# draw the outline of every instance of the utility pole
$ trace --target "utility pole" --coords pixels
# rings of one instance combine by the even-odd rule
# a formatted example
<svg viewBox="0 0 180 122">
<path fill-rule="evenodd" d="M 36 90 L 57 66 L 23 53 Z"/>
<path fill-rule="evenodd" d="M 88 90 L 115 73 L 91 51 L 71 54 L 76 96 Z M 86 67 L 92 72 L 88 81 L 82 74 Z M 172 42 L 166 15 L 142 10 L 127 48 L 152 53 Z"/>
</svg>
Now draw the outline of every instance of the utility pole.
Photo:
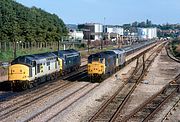
<svg viewBox="0 0 180 122">
<path fill-rule="evenodd" d="M 101 50 L 103 50 L 103 41 L 105 41 L 105 22 L 106 18 L 104 16 L 104 22 L 103 35 L 103 39 L 101 39 Z"/>
<path fill-rule="evenodd" d="M 91 52 L 89 52 L 90 40 L 90 32 L 89 30 L 88 37 L 88 54 Z"/>
</svg>

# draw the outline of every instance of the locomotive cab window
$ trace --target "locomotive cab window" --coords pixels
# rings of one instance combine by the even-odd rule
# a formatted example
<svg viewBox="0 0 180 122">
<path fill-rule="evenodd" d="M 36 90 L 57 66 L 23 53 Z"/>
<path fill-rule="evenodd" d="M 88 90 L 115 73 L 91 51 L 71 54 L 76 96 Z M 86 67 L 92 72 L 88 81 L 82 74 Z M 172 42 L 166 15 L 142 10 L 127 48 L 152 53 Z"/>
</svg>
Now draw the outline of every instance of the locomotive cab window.
<svg viewBox="0 0 180 122">
<path fill-rule="evenodd" d="M 32 67 L 35 67 L 36 66 L 36 62 L 34 60 L 32 63 Z"/>
<path fill-rule="evenodd" d="M 103 58 L 101 58 L 100 61 L 100 63 L 103 63 Z"/>
</svg>

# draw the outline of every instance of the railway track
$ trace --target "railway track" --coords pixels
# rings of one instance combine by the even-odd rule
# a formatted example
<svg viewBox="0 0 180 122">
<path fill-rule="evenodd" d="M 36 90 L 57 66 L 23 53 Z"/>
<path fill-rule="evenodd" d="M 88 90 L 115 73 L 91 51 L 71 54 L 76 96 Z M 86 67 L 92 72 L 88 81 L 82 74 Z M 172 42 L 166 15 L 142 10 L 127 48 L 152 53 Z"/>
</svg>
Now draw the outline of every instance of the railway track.
<svg viewBox="0 0 180 122">
<path fill-rule="evenodd" d="M 135 69 L 132 75 L 125 84 L 118 89 L 116 93 L 112 96 L 105 102 L 104 102 L 102 106 L 94 116 L 89 120 L 90 122 L 99 121 L 115 121 L 117 117 L 118 119 L 120 115 L 119 114 L 126 103 L 135 89 L 142 79 L 145 74 L 145 73 L 148 69 L 150 65 L 153 61 L 160 51 L 162 49 L 163 45 L 157 49 L 157 50 L 152 53 L 146 61 L 144 61 L 144 55 L 143 58 L 143 62 L 140 66 L 138 61 Z"/>
<path fill-rule="evenodd" d="M 0 120 L 2 120 L 21 110 L 30 106 L 44 98 L 46 98 L 55 93 L 56 92 L 71 86 L 72 85 L 74 84 L 72 83 L 67 83 L 65 82 L 60 85 L 56 87 L 52 88 L 46 89 L 48 91 L 43 91 L 45 90 L 38 92 L 39 93 L 32 95 L 34 96 L 29 96 L 25 97 L 20 100 L 16 102 L 13 102 L 13 104 L 9 104 L 11 105 L 5 107 L 1 109 L 0 114 Z"/>
<path fill-rule="evenodd" d="M 175 88 L 169 85 L 166 86 L 160 91 L 148 99 L 144 102 L 138 107 L 134 110 L 128 115 L 124 117 L 121 121 L 123 122 L 130 121 L 140 121 L 147 122 L 151 119 L 152 119 L 155 114 L 159 111 L 164 104 L 168 102 L 168 100 L 169 100 L 175 96 L 179 95 L 178 94 L 177 92 L 179 88 L 177 87 L 175 87 Z M 176 103 L 170 110 L 163 119 L 164 120 L 165 120 L 172 109 L 179 103 L 180 99 L 176 102 Z M 178 79 L 180 75 L 179 75 L 172 81 L 177 80 L 178 80 L 177 77 Z"/>
<path fill-rule="evenodd" d="M 168 112 L 163 118 L 161 122 L 163 122 L 167 120 L 168 120 L 169 116 L 172 115 L 172 111 L 177 109 L 175 108 L 178 107 L 180 103 L 180 97 L 179 100 L 176 101 L 176 102 Z"/>
<path fill-rule="evenodd" d="M 23 109 L 32 105 L 32 104 L 37 102 L 44 98 L 46 98 L 51 95 L 61 90 L 66 89 L 76 83 L 77 82 L 70 82 L 62 80 L 61 80 L 48 84 L 43 87 L 32 90 L 32 89 L 28 91 L 23 92 L 18 95 L 11 100 L 9 104 L 5 106 L 3 104 L 2 102 L 0 105 L 3 106 L 1 109 L 0 114 L 0 120 L 1 120 Z M 62 77 L 61 79 L 65 78 L 67 79 L 71 79 L 72 76 L 78 78 L 75 76 L 79 74 L 79 71 L 78 73 L 74 73 L 69 76 Z M 81 69 L 82 73 L 84 70 L 85 69 Z M 85 68 L 86 68 L 86 66 L 82 67 Z"/>
<path fill-rule="evenodd" d="M 67 96 L 56 102 L 50 106 L 34 115 L 25 121 L 25 122 L 34 121 L 38 121 L 40 117 L 42 121 L 48 121 L 52 120 L 58 116 L 58 115 L 69 107 L 80 99 L 86 95 L 94 89 L 100 85 L 98 83 L 94 84 L 88 83 L 88 84 L 72 93 Z M 50 111 L 53 111 L 53 113 L 50 113 Z"/>
<path fill-rule="evenodd" d="M 152 118 L 160 109 L 167 101 L 175 95 L 176 92 L 177 94 L 177 89 L 169 89 L 169 90 L 165 92 L 167 93 L 160 93 L 156 95 L 149 99 L 134 111 L 132 113 L 121 120 L 122 122 L 131 121 L 141 121 L 146 122 L 151 119 L 152 119 Z"/>
<path fill-rule="evenodd" d="M 63 79 L 65 80 L 72 81 L 78 81 L 82 79 L 83 79 L 83 78 L 88 76 L 87 71 L 86 69 L 85 71 L 77 73 L 77 74 L 67 79 Z"/>
<path fill-rule="evenodd" d="M 6 101 L 14 99 L 19 97 L 26 96 L 26 94 L 32 94 L 43 91 L 48 90 L 47 87 L 52 86 L 57 82 L 57 84 L 61 84 L 62 83 L 57 81 L 66 80 L 64 81 L 71 79 L 72 77 L 76 77 L 76 75 L 78 75 L 80 73 L 87 71 L 87 65 L 83 65 L 85 66 L 81 66 L 81 67 L 77 72 L 73 72 L 65 76 L 63 76 L 55 80 L 49 81 L 39 85 L 38 86 L 31 89 L 29 89 L 25 91 L 13 93 L 13 95 L 9 94 L 8 95 L 4 94 L 3 93 L 1 97 L 3 98 L 0 100 L 0 106 L 4 100 L 5 101 Z"/>
<path fill-rule="evenodd" d="M 4 112 L 3 110 L 0 114 L 0 120 L 3 121 L 8 121 L 8 117 L 9 118 L 13 117 L 13 115 L 17 115 L 18 113 L 22 113 L 22 111 L 28 111 L 28 110 L 33 108 L 32 106 L 36 104 L 38 104 L 47 98 L 51 96 L 59 91 L 64 91 L 66 89 L 70 89 L 67 87 L 70 87 L 74 85 L 75 84 L 73 81 L 73 83 L 65 85 L 64 84 L 61 88 L 57 88 L 46 94 L 40 96 L 34 99 L 30 100 L 28 100 L 22 103 L 16 104 L 15 105 L 10 107 L 11 108 L 4 108 Z M 64 107 L 61 111 L 61 112 L 67 108 L 69 106 L 87 94 L 93 89 L 100 84 L 95 84 L 87 83 L 83 85 L 82 85 L 78 88 L 77 88 L 63 96 L 57 101 L 50 105 L 45 108 L 39 110 L 41 111 L 37 113 L 32 113 L 36 115 L 31 116 L 28 120 L 22 120 L 25 121 L 29 121 L 44 113 L 55 106 L 55 108 L 64 101 L 65 101 L 65 104 L 69 98 L 70 101 L 74 97 L 75 100 L 69 105 Z M 81 94 L 79 93 L 83 94 L 79 97 L 77 97 L 76 94 Z M 85 93 L 82 91 L 86 91 Z"/>
</svg>

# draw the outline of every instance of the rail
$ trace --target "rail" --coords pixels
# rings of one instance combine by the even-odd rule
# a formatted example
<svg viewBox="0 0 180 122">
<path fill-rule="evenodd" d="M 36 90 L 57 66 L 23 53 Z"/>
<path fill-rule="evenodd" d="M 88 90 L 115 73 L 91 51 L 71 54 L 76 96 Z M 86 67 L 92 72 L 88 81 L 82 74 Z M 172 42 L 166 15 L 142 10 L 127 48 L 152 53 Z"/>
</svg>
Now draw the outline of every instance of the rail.
<svg viewBox="0 0 180 122">
<path fill-rule="evenodd" d="M 128 115 L 125 116 L 122 120 L 122 122 L 125 122 L 129 120 L 134 116 L 144 109 L 147 105 L 153 103 L 153 99 L 154 100 L 159 96 L 164 94 L 170 86 L 168 83 L 167 85 L 163 87 L 160 91 L 153 95 L 140 105 Z M 175 88 L 166 98 L 162 100 L 160 104 L 154 109 L 153 110 L 150 114 L 145 117 L 143 121 L 146 122 L 154 115 L 156 114 L 154 113 L 157 113 L 164 104 L 177 92 L 178 88 Z M 179 76 L 179 75 L 175 77 L 172 81 L 177 80 L 178 80 Z M 157 103 L 159 103 L 158 101 Z"/>
</svg>

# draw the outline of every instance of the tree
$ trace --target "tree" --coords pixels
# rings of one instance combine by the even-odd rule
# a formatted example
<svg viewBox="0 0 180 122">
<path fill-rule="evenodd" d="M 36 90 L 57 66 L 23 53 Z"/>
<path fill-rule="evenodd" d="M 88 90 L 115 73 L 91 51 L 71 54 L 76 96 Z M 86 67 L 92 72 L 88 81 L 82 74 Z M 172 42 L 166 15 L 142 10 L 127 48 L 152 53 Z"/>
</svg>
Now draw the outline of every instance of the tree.
<svg viewBox="0 0 180 122">
<path fill-rule="evenodd" d="M 57 15 L 48 13 L 41 9 L 35 7 L 29 8 L 22 5 L 13 0 L 1 0 L 0 3 L 0 41 L 25 41 L 29 42 L 38 41 L 56 41 L 60 39 L 61 35 L 66 35 L 67 31 L 66 27 L 64 23 Z"/>
</svg>

